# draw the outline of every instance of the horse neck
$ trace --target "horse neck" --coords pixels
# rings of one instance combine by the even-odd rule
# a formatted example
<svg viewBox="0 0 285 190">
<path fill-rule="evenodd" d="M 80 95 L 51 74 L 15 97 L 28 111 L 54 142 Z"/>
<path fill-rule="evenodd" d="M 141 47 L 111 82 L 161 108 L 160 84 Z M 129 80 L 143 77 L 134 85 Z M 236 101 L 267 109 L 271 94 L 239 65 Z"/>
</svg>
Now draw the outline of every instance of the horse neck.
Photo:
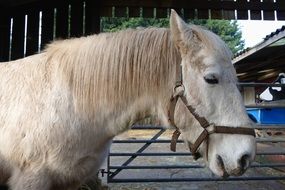
<svg viewBox="0 0 285 190">
<path fill-rule="evenodd" d="M 81 50 L 74 52 L 70 59 L 72 63 L 65 67 L 63 72 L 68 73 L 66 79 L 72 91 L 77 110 L 77 112 L 89 120 L 93 120 L 99 118 L 106 121 L 105 125 L 115 126 L 114 133 L 118 133 L 125 130 L 133 123 L 148 116 L 158 116 L 164 123 L 166 119 L 167 108 L 176 79 L 175 70 L 181 59 L 170 40 L 166 41 L 167 46 L 163 47 L 161 43 L 154 47 L 149 41 L 132 42 L 128 42 L 122 46 L 124 39 L 119 39 L 104 36 L 95 36 L 88 41 L 82 49 L 89 49 L 88 53 Z M 96 45 L 90 48 L 90 43 L 94 44 L 95 39 L 97 41 Z M 112 38 L 109 42 L 107 37 Z M 143 42 L 147 44 L 144 48 Z M 76 59 L 73 57 L 77 54 Z M 167 31 L 164 35 L 168 35 Z"/>
</svg>

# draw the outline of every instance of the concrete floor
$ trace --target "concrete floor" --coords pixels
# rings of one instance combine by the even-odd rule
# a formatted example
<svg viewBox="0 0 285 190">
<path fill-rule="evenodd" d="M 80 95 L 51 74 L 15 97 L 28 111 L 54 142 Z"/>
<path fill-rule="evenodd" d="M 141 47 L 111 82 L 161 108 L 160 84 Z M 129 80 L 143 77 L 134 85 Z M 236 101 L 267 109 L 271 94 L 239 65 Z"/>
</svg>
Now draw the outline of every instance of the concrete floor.
<svg viewBox="0 0 285 190">
<path fill-rule="evenodd" d="M 151 182 L 135 183 L 106 183 L 106 174 L 102 179 L 103 183 L 107 185 L 112 190 L 175 190 L 173 189 L 190 190 L 202 189 L 209 190 L 281 190 L 285 189 L 285 181 L 268 180 L 250 181 L 217 181 L 183 182 L 165 182 L 155 183 Z M 209 169 L 205 168 L 193 169 L 144 169 L 122 170 L 114 179 L 139 178 L 146 178 L 150 179 L 165 178 L 197 178 L 195 177 L 206 178 L 213 177 L 213 175 Z M 129 165 L 171 165 L 175 164 L 179 165 L 186 164 L 184 165 L 195 164 L 203 164 L 203 160 L 195 161 L 190 156 L 164 156 L 158 157 L 138 157 Z M 243 176 L 285 176 L 285 172 L 270 168 L 250 168 Z M 113 144 L 111 148 L 111 152 L 135 152 L 144 144 Z M 153 135 L 149 132 L 144 132 L 143 134 L 139 134 L 132 132 L 128 132 L 116 138 L 119 139 L 148 139 Z M 163 144 L 157 143 L 149 146 L 144 152 L 169 152 L 169 144 Z M 111 165 L 118 166 L 125 162 L 129 157 L 113 157 L 111 160 Z M 178 144 L 177 148 L 178 152 L 188 152 L 184 144 Z M 168 139 L 171 133 L 167 132 L 159 139 Z M 106 163 L 101 167 L 106 169 Z M 264 160 L 264 158 L 259 158 L 259 160 Z"/>
</svg>

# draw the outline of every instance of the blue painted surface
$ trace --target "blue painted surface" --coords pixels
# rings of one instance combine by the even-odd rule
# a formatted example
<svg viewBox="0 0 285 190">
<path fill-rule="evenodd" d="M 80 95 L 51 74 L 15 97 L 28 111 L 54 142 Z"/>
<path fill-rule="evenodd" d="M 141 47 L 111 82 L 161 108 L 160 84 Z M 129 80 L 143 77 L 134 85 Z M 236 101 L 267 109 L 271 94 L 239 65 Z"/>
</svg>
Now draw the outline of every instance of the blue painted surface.
<svg viewBox="0 0 285 190">
<path fill-rule="evenodd" d="M 250 109 L 247 109 L 247 112 L 251 119 L 260 124 L 285 124 L 285 108 L 269 108 L 271 109 L 265 108 L 254 108 Z"/>
</svg>

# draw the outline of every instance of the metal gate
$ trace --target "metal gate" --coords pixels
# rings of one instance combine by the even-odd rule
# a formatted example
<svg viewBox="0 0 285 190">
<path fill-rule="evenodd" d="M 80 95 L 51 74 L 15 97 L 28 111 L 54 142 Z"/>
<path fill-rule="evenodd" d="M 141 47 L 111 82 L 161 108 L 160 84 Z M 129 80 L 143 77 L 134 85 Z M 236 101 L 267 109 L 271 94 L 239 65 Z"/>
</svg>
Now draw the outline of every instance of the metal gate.
<svg viewBox="0 0 285 190">
<path fill-rule="evenodd" d="M 131 130 L 145 130 L 149 131 L 151 130 L 156 131 L 151 139 L 130 139 L 114 140 L 112 146 L 112 147 L 123 144 L 124 149 L 129 151 L 114 151 L 114 148 L 110 150 L 107 160 L 107 171 L 103 170 L 100 172 L 107 174 L 107 183 L 146 182 L 175 182 L 198 181 L 226 181 L 255 180 L 285 180 L 285 173 L 281 172 L 277 172 L 273 174 L 265 175 L 254 175 L 250 172 L 252 169 L 265 171 L 272 170 L 272 168 L 284 170 L 285 166 L 284 157 L 282 162 L 277 162 L 269 161 L 265 163 L 260 163 L 260 160 L 266 160 L 267 157 L 281 156 L 285 156 L 285 148 L 271 148 L 259 150 L 257 152 L 256 161 L 253 163 L 244 176 L 238 177 L 231 177 L 226 179 L 214 177 L 203 170 L 205 167 L 202 163 L 192 162 L 189 164 L 176 164 L 171 164 L 171 162 L 157 164 L 157 161 L 152 162 L 156 164 L 137 164 L 134 162 L 138 159 L 153 159 L 166 157 L 169 161 L 169 158 L 179 159 L 181 158 L 192 159 L 191 153 L 186 149 L 174 153 L 169 150 L 170 139 L 162 139 L 160 138 L 167 130 L 161 126 L 148 126 L 134 125 Z M 162 170 L 170 170 L 172 169 L 179 169 L 177 170 L 186 169 L 191 169 L 195 174 L 195 170 L 202 170 L 205 174 L 199 176 L 195 175 L 192 177 L 185 177 L 181 176 L 175 177 L 174 176 L 162 177 L 155 176 L 148 178 L 132 173 L 134 171 L 141 173 Z M 285 131 L 285 124 L 257 124 L 254 128 L 263 131 L 271 130 L 276 131 Z M 271 143 L 276 144 L 285 143 L 285 139 L 278 137 L 269 137 L 257 137 L 257 141 L 258 145 L 267 145 Z M 241 83 L 241 87 L 285 87 L 285 84 L 274 84 L 260 83 L 256 84 L 252 83 Z M 277 108 L 285 108 L 285 105 L 264 105 L 260 104 L 258 105 L 246 105 L 247 108 L 262 108 L 266 109 Z M 161 152 L 153 151 L 151 146 L 156 144 L 164 144 L 167 146 Z M 122 172 L 128 173 L 123 177 L 119 177 Z M 178 145 L 183 143 L 182 140 L 178 140 Z M 119 159 L 121 164 L 116 164 L 116 160 Z M 132 149 L 136 151 L 130 151 Z"/>
</svg>

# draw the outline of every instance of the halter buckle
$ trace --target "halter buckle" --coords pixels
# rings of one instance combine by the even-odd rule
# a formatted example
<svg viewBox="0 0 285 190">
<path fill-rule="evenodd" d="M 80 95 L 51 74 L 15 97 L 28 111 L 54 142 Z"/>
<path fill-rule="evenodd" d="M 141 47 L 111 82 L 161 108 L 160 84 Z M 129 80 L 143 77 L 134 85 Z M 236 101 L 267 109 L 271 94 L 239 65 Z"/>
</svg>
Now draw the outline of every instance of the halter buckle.
<svg viewBox="0 0 285 190">
<path fill-rule="evenodd" d="M 179 84 L 175 86 L 173 90 L 173 96 L 172 97 L 174 98 L 179 96 L 183 96 L 184 92 L 185 92 L 185 88 L 183 84 Z"/>
</svg>

